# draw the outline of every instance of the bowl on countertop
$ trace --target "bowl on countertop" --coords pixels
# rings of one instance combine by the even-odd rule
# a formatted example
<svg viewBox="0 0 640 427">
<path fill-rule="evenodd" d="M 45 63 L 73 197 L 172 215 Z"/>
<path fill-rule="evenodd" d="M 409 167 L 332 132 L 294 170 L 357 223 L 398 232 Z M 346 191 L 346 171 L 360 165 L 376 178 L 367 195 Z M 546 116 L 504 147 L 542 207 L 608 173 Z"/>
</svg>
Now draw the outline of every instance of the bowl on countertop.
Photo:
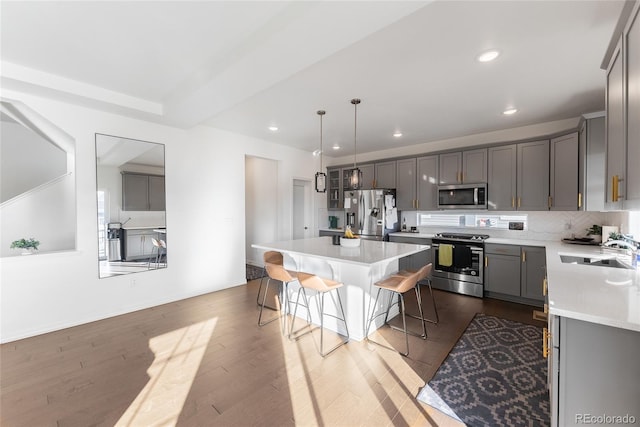
<svg viewBox="0 0 640 427">
<path fill-rule="evenodd" d="M 350 238 L 340 237 L 340 245 L 343 247 L 349 247 L 351 248 L 360 246 L 360 239 L 358 238 Z"/>
</svg>

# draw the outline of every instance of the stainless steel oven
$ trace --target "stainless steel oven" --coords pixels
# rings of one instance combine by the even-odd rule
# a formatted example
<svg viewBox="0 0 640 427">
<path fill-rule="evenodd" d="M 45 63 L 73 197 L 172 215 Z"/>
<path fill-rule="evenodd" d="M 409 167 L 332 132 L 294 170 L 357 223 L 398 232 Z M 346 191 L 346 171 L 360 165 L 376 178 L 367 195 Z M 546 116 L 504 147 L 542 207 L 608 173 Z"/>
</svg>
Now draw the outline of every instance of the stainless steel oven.
<svg viewBox="0 0 640 427">
<path fill-rule="evenodd" d="M 434 266 L 432 276 L 433 287 L 458 293 L 480 297 L 484 295 L 484 240 L 490 236 L 456 233 L 439 233 L 432 239 L 433 261 Z"/>
</svg>

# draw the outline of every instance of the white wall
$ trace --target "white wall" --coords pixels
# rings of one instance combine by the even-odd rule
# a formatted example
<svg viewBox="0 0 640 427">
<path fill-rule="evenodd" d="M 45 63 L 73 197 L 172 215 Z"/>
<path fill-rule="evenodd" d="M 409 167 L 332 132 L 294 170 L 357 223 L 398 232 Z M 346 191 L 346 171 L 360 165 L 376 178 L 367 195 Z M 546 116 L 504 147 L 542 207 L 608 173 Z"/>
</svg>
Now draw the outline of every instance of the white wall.
<svg viewBox="0 0 640 427">
<path fill-rule="evenodd" d="M 4 95 L 20 100 L 37 111 L 75 138 L 77 167 L 77 251 L 0 259 L 0 276 L 2 283 L 0 305 L 0 341 L 6 342 L 245 283 L 245 176 L 244 167 L 246 154 L 278 161 L 277 187 L 278 196 L 276 237 L 280 239 L 290 238 L 292 180 L 298 178 L 312 180 L 315 170 L 309 168 L 312 154 L 232 133 L 205 127 L 183 130 L 10 91 L 4 91 Z M 166 144 L 166 227 L 171 230 L 171 260 L 168 268 L 131 275 L 98 279 L 98 251 L 97 247 L 95 137 L 95 132 Z M 324 203 L 324 199 L 318 196 L 315 203 Z"/>
<path fill-rule="evenodd" d="M 276 161 L 254 157 L 246 157 L 245 181 L 246 221 L 246 258 L 248 263 L 258 266 L 263 266 L 262 252 L 251 247 L 251 243 L 265 243 L 277 240 L 277 232 L 276 228 L 278 213 L 277 195 L 278 175 L 278 165 Z"/>
</svg>

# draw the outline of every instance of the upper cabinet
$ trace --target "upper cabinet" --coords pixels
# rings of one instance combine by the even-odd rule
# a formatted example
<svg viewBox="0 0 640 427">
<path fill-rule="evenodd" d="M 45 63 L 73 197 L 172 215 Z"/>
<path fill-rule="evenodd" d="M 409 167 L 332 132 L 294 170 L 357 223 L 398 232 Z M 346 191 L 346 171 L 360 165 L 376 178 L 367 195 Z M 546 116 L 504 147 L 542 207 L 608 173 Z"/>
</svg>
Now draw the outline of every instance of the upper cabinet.
<svg viewBox="0 0 640 427">
<path fill-rule="evenodd" d="M 605 207 L 610 210 L 622 209 L 622 197 L 624 193 L 624 178 L 626 169 L 624 127 L 624 95 L 622 45 L 622 38 L 614 53 L 606 74 L 607 87 L 606 92 L 606 160 L 607 182 L 605 191 L 606 197 Z"/>
<path fill-rule="evenodd" d="M 479 149 L 475 150 L 462 151 L 462 183 L 486 183 L 488 178 L 487 167 L 488 164 L 487 159 L 487 149 Z"/>
<path fill-rule="evenodd" d="M 400 210 L 412 210 L 417 209 L 416 188 L 416 158 L 397 160 L 396 175 L 396 207 Z"/>
<path fill-rule="evenodd" d="M 637 164 L 640 157 L 640 11 L 640 1 L 635 7 L 624 33 L 624 51 L 626 62 L 626 126 L 627 146 L 626 193 L 625 209 L 632 210 L 640 210 L 640 169 Z"/>
<path fill-rule="evenodd" d="M 439 157 L 439 183 L 442 185 L 468 183 L 480 183 L 487 182 L 487 149 L 478 149 L 442 154 Z"/>
<path fill-rule="evenodd" d="M 510 145 L 509 145 L 488 148 L 488 182 L 487 186 L 488 200 L 488 210 L 516 210 L 517 182 L 517 144 Z"/>
<path fill-rule="evenodd" d="M 164 176 L 148 175 L 145 174 L 122 172 L 122 206 L 124 211 L 165 211 L 165 180 Z"/>
<path fill-rule="evenodd" d="M 608 65 L 606 75 L 606 169 L 605 208 L 611 210 L 640 210 L 640 171 L 637 166 L 637 161 L 640 157 L 640 86 L 640 26 L 639 19 L 640 2 L 636 1 L 634 4 Z"/>
<path fill-rule="evenodd" d="M 342 192 L 341 185 L 341 173 L 340 169 L 327 169 L 327 209 L 338 209 L 342 207 L 341 202 L 341 196 Z"/>
<path fill-rule="evenodd" d="M 438 169 L 438 156 L 436 155 L 417 158 L 417 171 L 416 175 L 417 181 L 417 208 L 423 210 L 437 210 L 437 203 Z"/>
<path fill-rule="evenodd" d="M 578 208 L 587 211 L 604 211 L 606 177 L 605 172 L 605 118 L 604 113 L 598 116 L 591 117 L 584 121 L 579 133 L 579 193 Z"/>
<path fill-rule="evenodd" d="M 385 162 L 375 163 L 375 175 L 374 188 L 387 188 L 391 189 L 396 188 L 396 167 L 397 169 L 396 161 L 389 161 Z"/>
<path fill-rule="evenodd" d="M 493 210 L 549 210 L 549 140 L 538 141 L 494 147 L 488 148 L 488 209 Z"/>
<path fill-rule="evenodd" d="M 549 202 L 551 210 L 567 211 L 578 210 L 582 202 L 582 197 L 579 193 L 579 143 L 578 132 L 556 138 L 550 140 L 550 183 Z"/>
<path fill-rule="evenodd" d="M 549 210 L 549 140 L 544 140 L 517 144 L 517 206 L 518 210 L 530 211 L 537 210 Z"/>
<path fill-rule="evenodd" d="M 361 189 L 370 189 L 375 188 L 375 169 L 373 164 L 368 164 L 364 165 L 358 165 L 358 167 L 362 173 L 362 182 Z"/>
</svg>

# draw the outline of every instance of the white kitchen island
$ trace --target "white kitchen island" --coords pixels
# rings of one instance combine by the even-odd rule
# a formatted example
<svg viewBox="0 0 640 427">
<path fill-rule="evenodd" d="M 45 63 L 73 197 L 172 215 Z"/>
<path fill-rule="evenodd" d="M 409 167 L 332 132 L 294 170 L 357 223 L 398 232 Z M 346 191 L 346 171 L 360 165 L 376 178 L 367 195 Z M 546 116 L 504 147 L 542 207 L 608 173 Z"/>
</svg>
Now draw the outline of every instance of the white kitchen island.
<svg viewBox="0 0 640 427">
<path fill-rule="evenodd" d="M 351 339 L 362 341 L 367 334 L 365 328 L 375 296 L 372 284 L 388 275 L 398 271 L 398 259 L 428 250 L 429 246 L 423 245 L 362 240 L 358 248 L 347 248 L 332 244 L 332 237 L 318 237 L 309 239 L 291 240 L 260 244 L 253 244 L 252 247 L 263 250 L 279 251 L 285 254 L 285 266 L 290 269 L 314 274 L 342 282 L 345 286 L 339 290 L 341 295 Z M 345 335 L 343 323 L 326 316 L 325 327 Z M 289 297 L 295 300 L 299 285 L 293 283 L 289 289 L 290 293 Z M 312 306 L 312 320 L 319 325 L 319 316 L 314 307 L 314 302 L 309 302 Z M 382 315 L 371 327 L 369 333 L 381 326 L 384 320 Z M 383 310 L 388 299 L 378 302 L 377 310 Z M 298 316 L 306 320 L 306 311 L 299 309 Z M 332 304 L 327 303 L 326 311 L 334 315 Z M 394 316 L 398 314 L 397 305 L 390 315 Z"/>
</svg>

